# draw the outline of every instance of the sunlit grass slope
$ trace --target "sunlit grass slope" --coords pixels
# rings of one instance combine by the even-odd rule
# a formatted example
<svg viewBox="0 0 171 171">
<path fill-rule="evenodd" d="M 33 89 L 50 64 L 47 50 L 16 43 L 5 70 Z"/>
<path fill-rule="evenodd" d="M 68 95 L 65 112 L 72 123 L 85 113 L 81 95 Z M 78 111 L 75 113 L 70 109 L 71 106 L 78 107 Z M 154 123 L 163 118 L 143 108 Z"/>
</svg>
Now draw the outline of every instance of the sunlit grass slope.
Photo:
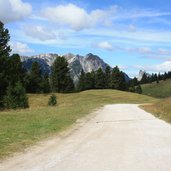
<svg viewBox="0 0 171 171">
<path fill-rule="evenodd" d="M 57 96 L 58 105 L 55 107 L 51 107 L 47 106 L 48 100 L 50 95 L 41 95 L 43 94 L 35 95 L 29 95 L 30 108 L 25 110 L 7 111 L 0 112 L 0 159 L 14 152 L 19 151 L 23 149 L 29 145 L 46 137 L 54 135 L 65 129 L 74 123 L 75 123 L 78 118 L 82 117 L 96 109 L 106 104 L 123 103 L 151 103 L 157 101 L 157 100 L 151 97 L 132 93 L 118 91 L 112 90 L 92 90 L 79 93 L 67 94 L 56 94 Z"/>
<path fill-rule="evenodd" d="M 146 84 L 142 85 L 143 94 L 151 96 L 160 98 L 169 97 L 171 96 L 171 79 L 169 79 L 165 81 L 160 81 L 158 84 L 155 82 L 151 84 Z"/>
<path fill-rule="evenodd" d="M 147 105 L 143 106 L 143 109 L 147 110 L 149 112 L 155 114 L 153 115 L 170 123 L 171 123 L 171 97 L 167 98 L 166 98 L 159 101 L 153 104 L 146 106 Z"/>
</svg>

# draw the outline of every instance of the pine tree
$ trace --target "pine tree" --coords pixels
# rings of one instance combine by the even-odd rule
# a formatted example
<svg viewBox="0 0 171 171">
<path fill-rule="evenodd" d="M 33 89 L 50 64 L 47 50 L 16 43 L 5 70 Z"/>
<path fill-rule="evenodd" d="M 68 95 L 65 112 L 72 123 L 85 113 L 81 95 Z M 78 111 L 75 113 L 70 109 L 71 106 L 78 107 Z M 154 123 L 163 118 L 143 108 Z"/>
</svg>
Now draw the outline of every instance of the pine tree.
<svg viewBox="0 0 171 171">
<path fill-rule="evenodd" d="M 71 93 L 75 91 L 75 88 L 73 80 L 70 76 L 69 74 L 67 77 L 66 75 L 65 82 L 65 87 L 63 91 L 65 93 Z"/>
<path fill-rule="evenodd" d="M 57 57 L 52 66 L 51 81 L 52 91 L 55 92 L 66 92 L 70 91 L 68 92 L 74 91 L 73 81 L 70 76 L 70 72 L 68 67 L 68 63 L 64 57 Z"/>
<path fill-rule="evenodd" d="M 50 93 L 51 89 L 50 88 L 49 76 L 48 73 L 45 73 L 42 78 L 41 87 L 42 92 L 45 93 Z"/>
<path fill-rule="evenodd" d="M 155 80 L 154 75 L 153 72 L 150 78 L 150 83 L 154 82 L 155 81 L 154 78 Z"/>
<path fill-rule="evenodd" d="M 112 71 L 112 75 L 110 76 L 112 76 L 111 81 L 111 85 L 112 89 L 119 89 L 119 81 L 120 77 L 119 79 L 120 75 L 120 71 L 118 67 L 116 67 L 118 66 L 114 67 Z"/>
<path fill-rule="evenodd" d="M 120 72 L 120 83 L 119 90 L 126 91 L 128 91 L 128 87 L 125 77 L 124 73 L 121 71 Z"/>
<path fill-rule="evenodd" d="M 135 92 L 135 87 L 134 86 L 130 86 L 129 88 L 129 92 Z"/>
<path fill-rule="evenodd" d="M 169 71 L 168 74 L 168 78 L 171 78 L 171 71 Z"/>
<path fill-rule="evenodd" d="M 12 83 L 13 85 L 17 82 L 23 82 L 23 78 L 25 73 L 24 74 L 24 69 L 22 67 L 22 63 L 20 59 L 20 56 L 18 54 L 14 54 L 9 58 L 8 63 L 9 63 L 8 66 L 9 64 L 8 75 L 8 79 L 11 85 Z"/>
<path fill-rule="evenodd" d="M 140 85 L 139 85 L 135 88 L 135 92 L 139 94 L 142 94 L 142 89 Z"/>
<path fill-rule="evenodd" d="M 10 109 L 25 108 L 29 107 L 28 103 L 28 99 L 25 92 L 25 89 L 20 82 L 18 82 L 14 85 L 12 85 L 12 84 L 8 86 L 6 95 L 5 95 L 4 99 L 4 103 L 5 107 Z"/>
<path fill-rule="evenodd" d="M 166 75 L 166 79 L 170 78 L 169 77 L 169 72 L 167 72 Z"/>
<path fill-rule="evenodd" d="M 82 69 L 81 74 L 79 78 L 78 87 L 78 91 L 82 91 L 86 89 L 86 84 L 85 86 L 86 82 L 86 78 L 85 73 Z"/>
<path fill-rule="evenodd" d="M 148 78 L 146 73 L 144 73 L 140 82 L 142 83 L 140 84 L 144 84 L 148 83 Z"/>
<path fill-rule="evenodd" d="M 95 89 L 95 80 L 96 74 L 94 70 L 90 73 L 91 75 L 91 85 L 92 85 L 91 89 Z"/>
<path fill-rule="evenodd" d="M 85 74 L 85 89 L 87 90 L 94 89 L 94 83 L 95 81 L 94 78 L 95 80 L 93 72 L 89 73 L 91 72 L 89 72 Z"/>
<path fill-rule="evenodd" d="M 158 79 L 159 81 L 162 80 L 162 77 L 160 73 L 158 75 Z"/>
<path fill-rule="evenodd" d="M 135 76 L 132 80 L 134 86 L 138 85 L 138 81 L 136 77 Z"/>
<path fill-rule="evenodd" d="M 159 79 L 157 74 L 155 72 L 154 77 L 154 79 L 158 85 L 159 82 Z"/>
<path fill-rule="evenodd" d="M 167 73 L 166 72 L 162 75 L 162 79 L 165 81 L 167 78 Z"/>
<path fill-rule="evenodd" d="M 4 25 L 0 20 L 0 57 L 9 57 L 9 55 L 11 51 L 10 46 L 9 47 L 8 43 L 10 39 L 10 37 L 8 29 L 6 29 L 5 30 Z"/>
<path fill-rule="evenodd" d="M 108 65 L 105 70 L 105 88 L 110 89 L 111 87 L 111 69 Z"/>
<path fill-rule="evenodd" d="M 8 63 L 8 59 L 10 51 L 11 53 L 10 45 L 9 47 L 8 43 L 10 39 L 9 30 L 4 28 L 4 24 L 0 21 L 0 108 L 3 107 L 3 98 L 4 96 L 9 82 L 8 77 L 8 72 L 7 72 L 9 68 Z"/>
<path fill-rule="evenodd" d="M 28 77 L 27 91 L 30 93 L 40 93 L 41 91 L 41 86 L 42 80 L 41 69 L 38 63 L 39 62 L 33 62 L 32 65 L 31 71 L 28 75 L 27 77 Z"/>
<path fill-rule="evenodd" d="M 112 72 L 111 85 L 112 89 L 123 90 L 127 90 L 127 86 L 125 78 L 124 73 L 120 71 L 118 67 L 117 66 L 113 68 Z"/>
<path fill-rule="evenodd" d="M 158 82 L 158 77 L 156 73 L 154 75 L 154 79 L 153 80 L 157 82 Z"/>
<path fill-rule="evenodd" d="M 55 106 L 57 103 L 57 99 L 55 94 L 52 94 L 49 99 L 48 104 L 50 106 Z"/>
<path fill-rule="evenodd" d="M 105 75 L 102 69 L 100 68 L 96 71 L 95 78 L 95 88 L 100 89 L 104 89 L 105 87 Z"/>
</svg>

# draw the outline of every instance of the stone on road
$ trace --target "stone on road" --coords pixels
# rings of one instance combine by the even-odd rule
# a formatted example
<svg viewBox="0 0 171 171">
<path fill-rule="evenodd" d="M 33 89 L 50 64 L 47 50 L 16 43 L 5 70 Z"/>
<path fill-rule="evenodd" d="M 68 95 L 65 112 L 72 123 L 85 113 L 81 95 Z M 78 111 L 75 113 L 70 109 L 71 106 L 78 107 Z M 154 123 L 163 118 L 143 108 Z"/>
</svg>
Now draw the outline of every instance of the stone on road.
<svg viewBox="0 0 171 171">
<path fill-rule="evenodd" d="M 27 150 L 24 153 L 18 154 L 0 163 L 0 170 L 5 171 L 167 171 L 171 170 L 171 126 L 163 121 L 156 118 L 155 117 L 139 108 L 138 105 L 130 104 L 117 104 L 115 105 L 107 105 L 96 112 L 91 119 L 86 122 L 83 120 L 78 121 L 77 128 L 65 137 L 58 137 L 42 142 L 38 145 Z"/>
</svg>

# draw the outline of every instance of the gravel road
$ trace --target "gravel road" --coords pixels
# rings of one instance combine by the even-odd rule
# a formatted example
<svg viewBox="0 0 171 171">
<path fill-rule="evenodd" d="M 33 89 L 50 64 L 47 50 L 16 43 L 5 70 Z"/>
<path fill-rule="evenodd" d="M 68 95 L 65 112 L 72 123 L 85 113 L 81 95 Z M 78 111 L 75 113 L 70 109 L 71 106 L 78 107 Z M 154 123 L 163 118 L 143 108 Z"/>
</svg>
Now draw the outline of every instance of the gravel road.
<svg viewBox="0 0 171 171">
<path fill-rule="evenodd" d="M 36 145 L 26 150 L 25 152 L 17 154 L 0 163 L 0 170 L 3 171 L 171 171 L 171 126 L 163 121 L 157 119 L 150 114 L 138 108 L 138 105 L 132 104 L 117 104 L 115 105 L 107 105 L 100 109 L 91 116 L 91 119 L 85 120 L 79 120 L 74 128 L 63 135 L 51 138 Z"/>
</svg>

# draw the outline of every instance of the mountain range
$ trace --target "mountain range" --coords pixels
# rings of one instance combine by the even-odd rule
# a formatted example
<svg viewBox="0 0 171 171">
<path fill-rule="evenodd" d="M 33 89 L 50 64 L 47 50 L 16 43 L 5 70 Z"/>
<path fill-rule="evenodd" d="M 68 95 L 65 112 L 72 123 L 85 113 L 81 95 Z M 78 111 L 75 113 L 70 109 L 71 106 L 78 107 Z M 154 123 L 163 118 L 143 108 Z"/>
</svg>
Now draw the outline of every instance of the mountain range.
<svg viewBox="0 0 171 171">
<path fill-rule="evenodd" d="M 51 71 L 51 67 L 54 61 L 58 56 L 62 56 L 65 57 L 69 65 L 70 71 L 71 76 L 75 83 L 77 83 L 82 70 L 86 73 L 89 72 L 93 71 L 97 71 L 100 67 L 104 72 L 106 68 L 109 65 L 103 61 L 100 57 L 91 53 L 88 54 L 84 56 L 78 55 L 74 55 L 70 53 L 63 55 L 54 54 L 48 53 L 50 54 L 42 54 L 29 57 L 27 56 L 21 56 L 21 60 L 25 69 L 30 70 L 32 65 L 33 61 L 37 61 L 40 64 L 42 72 L 45 73 L 45 72 L 50 73 Z M 127 74 L 125 74 L 125 79 L 128 81 L 130 79 Z"/>
</svg>

